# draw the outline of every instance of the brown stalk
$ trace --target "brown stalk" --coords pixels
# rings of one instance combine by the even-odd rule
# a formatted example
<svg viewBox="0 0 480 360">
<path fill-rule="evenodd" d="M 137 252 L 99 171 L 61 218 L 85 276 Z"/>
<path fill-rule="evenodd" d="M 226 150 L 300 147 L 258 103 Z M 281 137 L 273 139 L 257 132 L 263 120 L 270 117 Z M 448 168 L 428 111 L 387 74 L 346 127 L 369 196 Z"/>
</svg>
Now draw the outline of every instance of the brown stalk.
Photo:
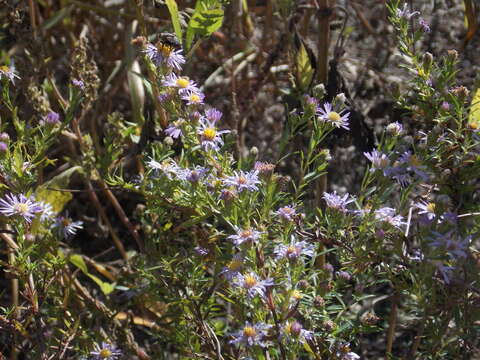
<svg viewBox="0 0 480 360">
<path fill-rule="evenodd" d="M 392 298 L 392 307 L 389 320 L 389 326 L 387 334 L 386 356 L 388 357 L 391 353 L 394 339 L 396 325 L 397 319 L 397 313 L 399 297 L 398 294 L 394 294 Z"/>
</svg>

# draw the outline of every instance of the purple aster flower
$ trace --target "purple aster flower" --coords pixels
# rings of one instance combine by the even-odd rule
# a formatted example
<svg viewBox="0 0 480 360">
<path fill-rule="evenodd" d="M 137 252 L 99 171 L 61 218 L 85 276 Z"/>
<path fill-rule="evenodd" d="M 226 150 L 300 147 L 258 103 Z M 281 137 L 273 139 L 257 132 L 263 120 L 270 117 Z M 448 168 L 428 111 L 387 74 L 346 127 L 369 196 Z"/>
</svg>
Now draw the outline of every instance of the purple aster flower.
<svg viewBox="0 0 480 360">
<path fill-rule="evenodd" d="M 174 123 L 174 124 L 169 125 L 164 131 L 166 134 L 174 139 L 178 138 L 183 135 L 182 129 Z"/>
<path fill-rule="evenodd" d="M 197 133 L 200 137 L 202 147 L 206 150 L 211 149 L 217 151 L 219 150 L 219 145 L 223 146 L 224 143 L 220 135 L 231 132 L 228 130 L 224 130 L 218 131 L 215 126 L 215 122 L 210 121 L 202 117 L 200 120 L 199 128 L 197 129 Z"/>
<path fill-rule="evenodd" d="M 372 166 L 370 170 L 372 172 L 376 171 L 377 169 L 385 172 L 384 170 L 389 166 L 389 159 L 387 155 L 378 151 L 375 148 L 371 153 L 365 152 L 364 151 L 364 155 L 372 164 Z"/>
<path fill-rule="evenodd" d="M 453 232 L 453 230 L 445 234 L 441 234 L 436 232 L 432 232 L 435 237 L 430 245 L 434 247 L 441 247 L 445 249 L 450 257 L 454 259 L 461 257 L 466 259 L 467 255 L 468 246 L 471 240 L 471 236 L 469 236 L 464 239 L 460 239 L 458 235 Z"/>
<path fill-rule="evenodd" d="M 348 272 L 340 270 L 336 272 L 337 277 L 341 279 L 346 281 L 350 281 L 352 276 Z"/>
<path fill-rule="evenodd" d="M 200 166 L 196 166 L 194 169 L 183 169 L 179 170 L 178 175 L 180 179 L 188 181 L 192 183 L 198 183 L 200 179 L 204 177 L 209 169 Z"/>
<path fill-rule="evenodd" d="M 431 30 L 429 24 L 422 18 L 419 19 L 419 24 L 424 32 L 427 33 L 429 33 Z"/>
<path fill-rule="evenodd" d="M 118 358 L 122 355 L 122 352 L 118 349 L 114 345 L 103 342 L 102 343 L 101 345 L 95 344 L 95 350 L 90 352 L 91 357 L 93 355 L 95 360 L 114 360 Z"/>
<path fill-rule="evenodd" d="M 76 234 L 78 230 L 83 228 L 83 222 L 81 221 L 74 221 L 70 218 L 67 216 L 58 216 L 53 226 L 53 228 L 55 228 L 60 236 L 61 236 L 65 239 L 72 237 Z"/>
<path fill-rule="evenodd" d="M 244 263 L 244 259 L 242 254 L 241 253 L 237 253 L 228 264 L 224 267 L 220 273 L 221 275 L 225 276 L 226 279 L 230 281 L 239 275 Z"/>
<path fill-rule="evenodd" d="M 185 57 L 181 54 L 182 50 L 180 49 L 176 50 L 171 46 L 159 41 L 156 46 L 150 43 L 147 44 L 144 52 L 156 66 L 165 65 L 171 69 L 177 70 L 181 70 L 182 66 L 185 62 Z"/>
<path fill-rule="evenodd" d="M 248 229 L 241 229 L 237 227 L 236 228 L 237 234 L 228 236 L 227 239 L 232 240 L 233 243 L 237 246 L 238 246 L 246 242 L 254 242 L 258 240 L 263 232 L 260 232 L 250 228 Z"/>
<path fill-rule="evenodd" d="M 205 96 L 202 92 L 198 91 L 199 92 L 190 91 L 188 91 L 183 94 L 181 98 L 187 102 L 186 105 L 190 106 L 191 105 L 200 105 L 204 103 L 204 100 Z"/>
<path fill-rule="evenodd" d="M 253 346 L 257 345 L 262 347 L 266 347 L 268 343 L 263 340 L 266 336 L 268 330 L 273 326 L 262 323 L 253 324 L 246 322 L 244 328 L 230 335 L 234 337 L 234 339 L 229 341 L 230 344 L 242 344 L 248 346 Z"/>
<path fill-rule="evenodd" d="M 360 359 L 360 356 L 353 352 L 351 352 L 350 345 L 351 344 L 347 343 L 343 342 L 344 343 L 340 343 L 336 344 L 332 352 L 334 351 L 336 356 L 336 359 L 341 360 L 356 360 Z"/>
<path fill-rule="evenodd" d="M 400 226 L 404 224 L 403 217 L 400 215 L 395 215 L 395 209 L 387 207 L 386 207 L 375 210 L 375 218 L 380 221 L 388 223 L 393 226 L 399 228 L 400 228 Z"/>
<path fill-rule="evenodd" d="M 447 101 L 443 101 L 440 106 L 442 110 L 447 111 L 451 110 L 450 109 L 450 105 Z"/>
<path fill-rule="evenodd" d="M 458 216 L 456 213 L 452 212 L 444 212 L 440 218 L 441 222 L 444 223 L 446 222 L 452 225 L 456 225 L 458 220 Z"/>
<path fill-rule="evenodd" d="M 287 341 L 298 341 L 301 343 L 305 343 L 305 342 L 313 339 L 313 332 L 308 330 L 303 329 L 302 325 L 296 321 L 291 322 L 287 322 L 282 328 L 282 336 L 286 338 Z"/>
<path fill-rule="evenodd" d="M 289 205 L 278 209 L 275 213 L 275 214 L 279 216 L 283 219 L 288 221 L 292 221 L 294 220 L 294 216 L 298 215 L 297 214 L 294 206 Z"/>
<path fill-rule="evenodd" d="M 396 12 L 397 17 L 404 18 L 408 20 L 410 20 L 412 17 L 420 14 L 421 13 L 417 11 L 413 11 L 413 12 L 408 9 L 408 5 L 406 4 L 403 5 L 405 6 L 401 9 L 397 9 Z"/>
<path fill-rule="evenodd" d="M 422 166 L 420 161 L 417 156 L 413 154 L 409 151 L 403 153 L 400 157 L 398 161 L 399 161 L 400 165 L 406 166 L 406 170 L 413 172 L 415 174 L 424 181 L 428 181 L 428 176 L 425 171 L 422 170 L 425 169 L 425 166 Z"/>
<path fill-rule="evenodd" d="M 43 126 L 43 124 L 48 125 L 52 125 L 52 126 L 60 123 L 60 117 L 58 113 L 51 111 L 45 116 L 44 116 L 40 122 Z"/>
<path fill-rule="evenodd" d="M 348 199 L 350 195 L 347 193 L 342 197 L 336 194 L 336 191 L 332 192 L 334 193 L 330 193 L 324 192 L 322 197 L 326 202 L 327 206 L 330 208 L 335 209 L 341 212 L 347 212 L 347 210 L 346 206 L 354 201 L 354 199 Z"/>
<path fill-rule="evenodd" d="M 442 261 L 438 260 L 434 260 L 430 262 L 434 265 L 436 269 L 436 273 L 440 275 L 443 279 L 446 284 L 449 284 L 451 280 L 451 274 L 454 270 L 455 268 L 451 266 L 445 265 Z"/>
<path fill-rule="evenodd" d="M 195 82 L 190 80 L 188 77 L 184 77 L 178 76 L 174 73 L 170 73 L 165 79 L 162 83 L 163 86 L 170 87 L 178 88 L 178 93 L 181 95 L 192 92 L 199 94 L 200 91 Z"/>
<path fill-rule="evenodd" d="M 13 66 L 9 67 L 4 65 L 5 66 L 0 66 L 0 81 L 2 78 L 6 78 L 7 79 L 14 84 L 14 82 L 15 78 L 20 79 L 20 77 L 15 73 L 15 69 Z"/>
<path fill-rule="evenodd" d="M 291 261 L 295 261 L 302 255 L 306 256 L 313 257 L 314 253 L 314 245 L 310 244 L 305 241 L 297 241 L 292 237 L 290 245 L 286 245 L 282 244 L 277 246 L 273 251 L 277 259 L 286 258 Z"/>
<path fill-rule="evenodd" d="M 210 108 L 205 111 L 205 117 L 210 121 L 214 123 L 220 120 L 223 115 L 224 114 L 220 111 L 214 108 Z"/>
<path fill-rule="evenodd" d="M 254 165 L 254 170 L 258 171 L 259 173 L 260 174 L 267 175 L 267 176 L 272 174 L 275 168 L 275 165 L 270 163 L 258 161 L 256 161 Z"/>
<path fill-rule="evenodd" d="M 85 85 L 83 81 L 81 80 L 73 79 L 72 82 L 73 86 L 79 88 L 80 90 L 84 90 L 85 89 Z"/>
<path fill-rule="evenodd" d="M 403 132 L 403 125 L 398 122 L 394 122 L 387 125 L 386 130 L 390 135 L 397 136 L 401 135 Z"/>
<path fill-rule="evenodd" d="M 421 215 L 425 215 L 428 220 L 430 221 L 434 219 L 436 215 L 435 212 L 435 203 L 431 202 L 420 201 L 418 202 L 413 204 L 414 207 L 420 210 L 419 213 Z"/>
<path fill-rule="evenodd" d="M 257 184 L 260 184 L 261 182 L 258 178 L 258 171 L 256 170 L 248 172 L 244 172 L 240 170 L 234 172 L 234 175 L 228 176 L 223 179 L 223 184 L 228 187 L 229 186 L 233 186 L 240 194 L 243 190 L 254 191 L 258 190 Z"/>
<path fill-rule="evenodd" d="M 196 246 L 194 249 L 195 253 L 198 255 L 203 257 L 204 256 L 208 255 L 209 251 L 209 250 L 200 246 Z"/>
<path fill-rule="evenodd" d="M 350 113 L 342 114 L 345 110 L 343 110 L 340 112 L 333 111 L 333 106 L 328 102 L 324 104 L 323 108 L 319 107 L 317 110 L 317 115 L 321 121 L 332 124 L 338 128 L 342 128 L 346 130 L 350 130 L 348 125 L 348 121 Z"/>
<path fill-rule="evenodd" d="M 4 142 L 8 142 L 10 141 L 10 137 L 7 132 L 4 132 L 0 133 L 0 141 Z"/>
<path fill-rule="evenodd" d="M 41 213 L 40 217 L 40 221 L 43 222 L 50 221 L 54 219 L 55 213 L 53 210 L 52 206 L 48 203 L 41 201 L 37 204 L 39 205 L 41 209 L 40 213 Z"/>
<path fill-rule="evenodd" d="M 8 217 L 13 216 L 21 216 L 26 222 L 30 223 L 37 213 L 42 211 L 42 207 L 32 198 L 34 197 L 26 198 L 22 193 L 17 196 L 12 194 L 7 194 L 4 199 L 0 199 L 0 213 Z"/>
<path fill-rule="evenodd" d="M 8 146 L 5 142 L 1 141 L 0 142 L 0 152 L 1 154 L 5 154 L 8 150 Z"/>
<path fill-rule="evenodd" d="M 173 175 L 178 175 L 180 170 L 181 170 L 179 166 L 173 160 L 169 159 L 164 160 L 162 163 L 160 163 L 156 161 L 151 158 L 149 162 L 147 162 L 147 166 L 153 170 L 156 171 L 161 171 L 168 179 L 172 179 Z"/>
<path fill-rule="evenodd" d="M 266 287 L 273 286 L 274 284 L 272 279 L 268 278 L 264 280 L 260 280 L 259 276 L 251 271 L 250 273 L 245 275 L 239 273 L 232 281 L 234 286 L 242 288 L 246 290 L 248 298 L 252 298 L 257 295 L 263 298 L 265 295 Z"/>
</svg>

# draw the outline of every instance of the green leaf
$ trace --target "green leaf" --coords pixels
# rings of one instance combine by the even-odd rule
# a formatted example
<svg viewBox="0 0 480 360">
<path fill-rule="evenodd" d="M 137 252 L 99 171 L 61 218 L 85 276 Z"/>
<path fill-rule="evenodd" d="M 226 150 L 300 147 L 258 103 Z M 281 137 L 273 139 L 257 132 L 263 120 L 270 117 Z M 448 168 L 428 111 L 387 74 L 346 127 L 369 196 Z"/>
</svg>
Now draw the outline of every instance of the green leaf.
<svg viewBox="0 0 480 360">
<path fill-rule="evenodd" d="M 224 13 L 223 9 L 217 8 L 218 9 L 202 10 L 196 10 L 192 16 L 189 23 L 189 28 L 193 29 L 195 33 L 204 36 L 208 36 L 221 27 L 223 21 Z"/>
<path fill-rule="evenodd" d="M 309 87 L 312 81 L 314 73 L 314 70 L 309 58 L 307 51 L 304 45 L 301 43 L 300 50 L 297 55 L 297 77 L 298 85 L 300 89 L 305 90 Z"/>
<path fill-rule="evenodd" d="M 468 123 L 471 128 L 478 129 L 480 128 L 480 87 L 478 87 L 474 93 L 468 117 Z"/>
<path fill-rule="evenodd" d="M 166 0 L 166 4 L 170 13 L 171 19 L 175 34 L 180 42 L 182 42 L 182 31 L 180 23 L 180 19 L 177 4 L 175 0 Z"/>
<path fill-rule="evenodd" d="M 65 206 L 72 198 L 72 194 L 67 191 L 59 191 L 68 187 L 68 186 L 71 175 L 82 168 L 80 166 L 76 166 L 68 169 L 64 171 L 60 174 L 56 176 L 49 181 L 41 185 L 37 190 L 35 195 L 36 199 L 49 203 L 52 207 L 53 211 L 57 212 L 61 212 Z"/>
<path fill-rule="evenodd" d="M 76 254 L 69 256 L 69 261 L 78 268 L 85 274 L 87 275 L 89 274 L 88 271 L 87 267 L 84 261 L 82 256 L 77 254 Z"/>
</svg>

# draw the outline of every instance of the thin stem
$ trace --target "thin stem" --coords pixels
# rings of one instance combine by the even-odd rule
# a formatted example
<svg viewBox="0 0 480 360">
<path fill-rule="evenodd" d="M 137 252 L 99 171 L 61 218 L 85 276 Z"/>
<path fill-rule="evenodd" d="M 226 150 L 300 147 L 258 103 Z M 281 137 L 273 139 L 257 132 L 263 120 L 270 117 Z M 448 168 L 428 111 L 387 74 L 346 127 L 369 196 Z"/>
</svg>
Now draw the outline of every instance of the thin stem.
<svg viewBox="0 0 480 360">
<path fill-rule="evenodd" d="M 386 352 L 387 358 L 391 353 L 394 339 L 395 331 L 397 320 L 397 315 L 398 301 L 399 299 L 398 294 L 394 294 L 392 298 L 392 307 L 390 316 L 389 321 L 389 326 L 387 334 L 387 339 Z"/>
</svg>

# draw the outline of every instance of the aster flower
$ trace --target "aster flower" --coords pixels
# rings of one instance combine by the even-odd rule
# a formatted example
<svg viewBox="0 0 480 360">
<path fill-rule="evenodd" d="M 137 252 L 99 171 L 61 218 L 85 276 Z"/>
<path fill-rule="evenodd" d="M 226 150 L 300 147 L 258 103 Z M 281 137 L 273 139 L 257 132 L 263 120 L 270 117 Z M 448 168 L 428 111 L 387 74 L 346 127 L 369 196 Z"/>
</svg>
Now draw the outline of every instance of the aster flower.
<svg viewBox="0 0 480 360">
<path fill-rule="evenodd" d="M 205 257 L 204 256 L 208 255 L 209 251 L 209 250 L 205 248 L 200 246 L 196 246 L 194 249 L 195 253 L 199 256 Z"/>
<path fill-rule="evenodd" d="M 250 322 L 246 322 L 244 328 L 230 335 L 234 337 L 234 339 L 229 341 L 230 344 L 242 344 L 248 346 L 253 346 L 257 345 L 262 347 L 266 347 L 268 343 L 263 340 L 266 336 L 268 330 L 273 326 L 262 323 L 251 324 Z"/>
<path fill-rule="evenodd" d="M 275 213 L 277 215 L 281 218 L 288 221 L 293 221 L 295 216 L 297 215 L 296 210 L 294 206 L 289 205 L 278 209 Z"/>
<path fill-rule="evenodd" d="M 50 125 L 52 126 L 60 123 L 60 117 L 58 113 L 51 111 L 45 116 L 44 116 L 40 122 L 40 124 L 45 125 Z"/>
<path fill-rule="evenodd" d="M 387 125 L 386 130 L 390 135 L 397 136 L 401 135 L 403 132 L 403 125 L 398 122 L 394 122 Z"/>
<path fill-rule="evenodd" d="M 275 168 L 275 165 L 270 163 L 258 161 L 256 161 L 254 165 L 254 170 L 258 171 L 260 175 L 261 174 L 268 175 L 272 174 Z"/>
<path fill-rule="evenodd" d="M 313 257 L 314 253 L 314 245 L 310 244 L 305 241 L 297 241 L 292 237 L 290 245 L 286 245 L 282 244 L 277 246 L 273 251 L 277 259 L 286 258 L 291 261 L 295 261 L 302 255 L 306 256 Z"/>
<path fill-rule="evenodd" d="M 32 197 L 26 198 L 23 194 L 15 195 L 11 194 L 7 194 L 4 199 L 0 199 L 0 213 L 8 217 L 13 216 L 19 216 L 23 218 L 26 222 L 30 223 L 37 213 L 42 211 L 42 207 Z"/>
<path fill-rule="evenodd" d="M 303 329 L 302 325 L 296 321 L 288 322 L 283 326 L 281 331 L 283 337 L 285 337 L 287 341 L 298 341 L 304 343 L 309 340 L 313 339 L 313 332 L 308 330 Z"/>
<path fill-rule="evenodd" d="M 413 206 L 421 211 L 417 212 L 421 215 L 425 215 L 428 220 L 430 221 L 434 219 L 436 215 L 435 212 L 435 203 L 431 202 L 420 201 L 413 204 Z"/>
<path fill-rule="evenodd" d="M 14 82 L 15 78 L 20 79 L 20 78 L 15 72 L 15 70 L 13 66 L 9 67 L 4 65 L 2 66 L 0 66 L 0 81 L 2 78 L 6 78 L 7 79 L 14 84 Z"/>
<path fill-rule="evenodd" d="M 196 168 L 190 169 L 182 169 L 178 171 L 178 176 L 180 179 L 188 181 L 192 183 L 198 183 L 206 174 L 208 170 L 209 169 L 199 166 L 194 167 Z"/>
<path fill-rule="evenodd" d="M 419 24 L 424 32 L 427 33 L 429 33 L 431 30 L 429 24 L 422 18 L 419 19 Z"/>
<path fill-rule="evenodd" d="M 330 193 L 324 192 L 322 197 L 326 202 L 327 206 L 330 208 L 335 209 L 341 212 L 347 212 L 347 210 L 346 206 L 354 201 L 354 199 L 349 199 L 349 194 L 347 193 L 342 197 L 338 195 L 337 194 L 335 190 L 333 193 Z"/>
<path fill-rule="evenodd" d="M 462 240 L 453 230 L 445 234 L 441 234 L 437 232 L 432 232 L 432 234 L 436 236 L 430 244 L 430 245 L 434 247 L 441 247 L 445 249 L 450 257 L 454 259 L 461 257 L 466 259 L 467 255 L 468 246 L 471 240 L 471 235 Z"/>
<path fill-rule="evenodd" d="M 183 135 L 182 129 L 176 124 L 174 123 L 170 125 L 164 130 L 165 134 L 173 138 L 174 139 L 178 138 Z"/>
<path fill-rule="evenodd" d="M 161 164 L 152 158 L 147 163 L 148 167 L 155 171 L 160 171 L 164 173 L 168 179 L 172 179 L 173 175 L 177 175 L 178 174 L 180 169 L 178 165 L 173 160 L 169 159 L 164 160 Z"/>
<path fill-rule="evenodd" d="M 408 5 L 406 4 L 405 3 L 402 9 L 397 9 L 396 12 L 397 17 L 404 18 L 408 20 L 410 20 L 412 17 L 420 14 L 421 13 L 417 11 L 413 11 L 413 12 L 408 9 Z"/>
<path fill-rule="evenodd" d="M 372 164 L 370 171 L 373 172 L 377 170 L 381 170 L 385 172 L 384 170 L 389 166 L 389 159 L 387 155 L 378 151 L 375 148 L 371 153 L 365 152 L 363 153 L 364 155 Z"/>
<path fill-rule="evenodd" d="M 244 263 L 244 259 L 242 254 L 241 253 L 237 253 L 228 264 L 224 267 L 220 273 L 221 275 L 225 276 L 226 279 L 230 281 L 239 275 Z"/>
<path fill-rule="evenodd" d="M 379 209 L 375 210 L 375 218 L 380 221 L 388 223 L 393 226 L 399 228 L 400 228 L 400 226 L 404 224 L 403 217 L 400 215 L 395 215 L 395 209 L 387 207 L 384 207 Z"/>
<path fill-rule="evenodd" d="M 336 359 L 341 360 L 356 360 L 360 359 L 360 356 L 355 353 L 350 351 L 350 344 L 348 343 L 340 343 L 335 345 L 334 349 L 331 350 L 335 351 Z"/>
<path fill-rule="evenodd" d="M 80 90 L 84 90 L 85 89 L 85 85 L 83 81 L 82 80 L 74 79 L 72 81 L 73 86 L 80 89 Z"/>
<path fill-rule="evenodd" d="M 441 261 L 439 260 L 433 260 L 432 263 L 436 269 L 436 273 L 440 275 L 443 279 L 446 284 L 449 284 L 451 280 L 451 274 L 455 269 L 454 267 L 446 265 Z"/>
<path fill-rule="evenodd" d="M 256 170 L 248 172 L 244 172 L 240 170 L 234 172 L 234 175 L 228 176 L 223 179 L 223 184 L 228 187 L 229 186 L 233 186 L 240 194 L 243 190 L 254 191 L 258 190 L 257 184 L 260 184 L 261 182 L 258 178 L 258 171 Z"/>
<path fill-rule="evenodd" d="M 400 156 L 398 161 L 400 166 L 402 166 L 406 167 L 406 170 L 412 172 L 416 175 L 423 181 L 428 181 L 428 176 L 426 172 L 424 171 L 425 167 L 421 163 L 417 156 L 413 154 L 409 151 L 405 152 Z"/>
<path fill-rule="evenodd" d="M 186 105 L 190 106 L 191 105 L 200 105 L 204 103 L 204 101 L 205 95 L 201 92 L 187 91 L 187 92 L 183 94 L 181 98 L 187 102 Z"/>
<path fill-rule="evenodd" d="M 54 219 L 55 213 L 56 212 L 54 212 L 51 204 L 41 201 L 37 203 L 38 204 L 41 210 L 40 211 L 41 215 L 40 216 L 40 221 L 43 222 L 49 221 Z"/>
<path fill-rule="evenodd" d="M 210 108 L 205 111 L 205 117 L 210 121 L 214 123 L 220 120 L 223 115 L 224 114 L 220 111 L 214 108 Z"/>
<path fill-rule="evenodd" d="M 238 287 L 245 289 L 247 293 L 248 298 L 252 298 L 257 295 L 263 298 L 265 295 L 266 287 L 273 286 L 274 284 L 272 279 L 268 278 L 264 280 L 260 280 L 259 276 L 252 272 L 245 275 L 241 274 L 236 276 L 233 280 L 233 286 Z"/>
<path fill-rule="evenodd" d="M 178 88 L 178 92 L 181 96 L 192 92 L 197 94 L 201 93 L 195 82 L 190 80 L 188 77 L 177 76 L 175 73 L 170 73 L 165 79 L 162 83 L 163 86 L 169 87 Z"/>
<path fill-rule="evenodd" d="M 243 229 L 236 227 L 237 234 L 228 236 L 227 239 L 232 240 L 233 243 L 237 246 L 238 246 L 246 242 L 254 242 L 258 240 L 263 232 L 260 232 L 255 230 L 251 228 L 245 229 Z"/>
<path fill-rule="evenodd" d="M 73 236 L 77 233 L 78 230 L 83 228 L 83 222 L 81 221 L 73 221 L 70 217 L 66 216 L 58 216 L 53 226 L 53 228 L 55 228 L 60 236 L 61 236 L 65 239 L 67 239 Z"/>
<path fill-rule="evenodd" d="M 105 342 L 101 342 L 103 343 L 101 345 L 95 344 L 95 350 L 90 352 L 90 355 L 94 357 L 93 359 L 98 360 L 114 360 L 118 358 L 122 355 L 122 352 L 113 345 Z"/>
<path fill-rule="evenodd" d="M 342 114 L 345 110 L 340 111 L 342 112 L 337 112 L 333 110 L 332 104 L 326 102 L 324 106 L 317 109 L 317 115 L 321 121 L 331 124 L 338 128 L 342 128 L 346 130 L 350 130 L 348 125 L 348 121 L 350 113 Z"/>
<path fill-rule="evenodd" d="M 156 46 L 150 43 L 147 44 L 144 52 L 149 59 L 157 66 L 165 65 L 171 69 L 177 70 L 181 70 L 182 66 L 185 62 L 185 58 L 182 54 L 182 50 L 180 49 L 176 50 L 172 47 L 159 41 Z"/>
<path fill-rule="evenodd" d="M 0 154 L 5 154 L 8 150 L 8 144 L 4 142 L 0 141 Z"/>
<path fill-rule="evenodd" d="M 219 145 L 223 146 L 224 143 L 220 135 L 231 132 L 228 130 L 223 130 L 219 131 L 216 127 L 214 122 L 204 118 L 201 118 L 200 121 L 199 128 L 197 129 L 197 133 L 200 137 L 202 147 L 206 150 L 211 149 L 217 151 L 219 150 Z"/>
</svg>

